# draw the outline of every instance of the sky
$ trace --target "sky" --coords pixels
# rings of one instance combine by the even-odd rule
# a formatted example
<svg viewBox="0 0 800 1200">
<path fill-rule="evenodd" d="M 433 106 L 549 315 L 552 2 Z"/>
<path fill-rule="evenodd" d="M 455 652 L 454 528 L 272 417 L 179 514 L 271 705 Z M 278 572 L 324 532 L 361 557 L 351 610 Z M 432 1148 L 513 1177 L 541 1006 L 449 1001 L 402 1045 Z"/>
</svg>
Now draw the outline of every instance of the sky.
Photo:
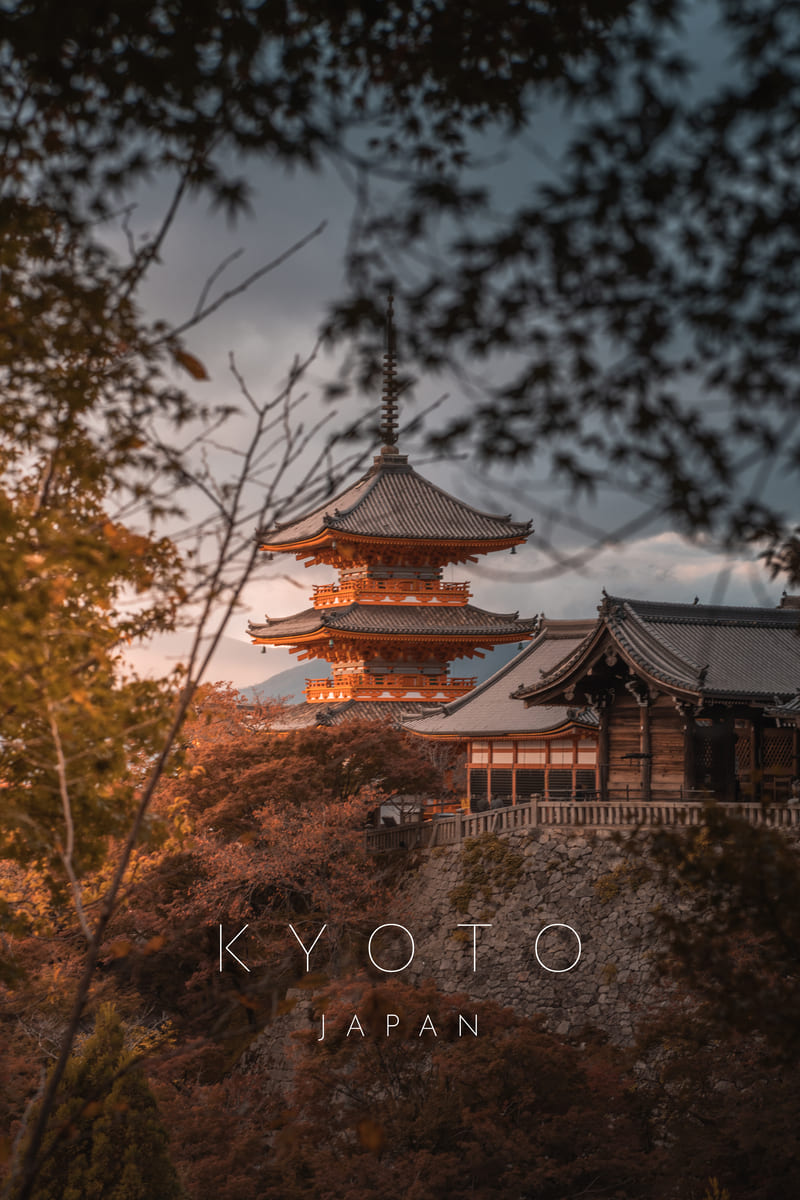
<svg viewBox="0 0 800 1200">
<path fill-rule="evenodd" d="M 179 324 L 189 316 L 208 278 L 232 253 L 241 254 L 219 279 L 214 294 L 237 283 L 324 224 L 324 228 L 307 245 L 185 335 L 186 348 L 202 360 L 210 379 L 189 385 L 199 402 L 242 404 L 242 398 L 229 366 L 231 355 L 256 400 L 278 392 L 296 355 L 304 358 L 312 349 L 327 306 L 343 287 L 343 258 L 354 201 L 347 185 L 332 169 L 318 175 L 296 172 L 290 175 L 249 162 L 243 168 L 252 188 L 252 213 L 233 226 L 198 201 L 183 208 L 170 234 L 161 261 L 150 273 L 141 297 L 147 314 Z M 685 540 L 662 518 L 615 536 L 642 513 L 649 498 L 607 491 L 577 500 L 552 483 L 545 455 L 516 469 L 488 472 L 469 458 L 431 459 L 419 434 L 401 433 L 401 448 L 423 475 L 478 508 L 533 520 L 534 533 L 526 547 L 447 572 L 446 578 L 472 579 L 473 603 L 489 609 L 561 617 L 591 617 L 601 600 L 601 591 L 642 598 L 758 605 L 778 604 L 782 590 L 756 561 L 730 557 L 718 546 Z M 288 555 L 260 563 L 227 627 L 207 676 L 243 687 L 258 683 L 294 664 L 288 651 L 272 647 L 263 655 L 246 638 L 247 620 L 286 615 L 307 607 L 312 584 L 331 580 L 332 572 L 322 567 L 307 569 Z M 380 396 L 350 397 L 331 411 L 320 400 L 325 383 L 334 376 L 338 360 L 321 352 L 302 380 L 307 396 L 299 416 L 308 424 L 327 414 L 329 430 L 345 427 L 356 416 L 378 409 Z M 511 204 L 547 167 L 529 146 L 516 145 L 490 170 Z M 467 403 L 457 379 L 418 379 L 413 398 L 402 403 L 401 427 L 427 408 L 438 405 L 437 414 L 452 413 Z M 179 634 L 132 649 L 132 663 L 147 674 L 161 674 L 186 656 L 189 635 Z M 131 224 L 140 234 L 156 226 L 168 198 L 163 180 L 138 194 Z M 542 120 L 538 132 L 552 156 L 564 131 L 559 117 L 552 115 Z M 235 450 L 246 446 L 249 425 L 244 417 L 231 422 L 223 438 Z M 212 465 L 225 474 L 232 454 L 211 449 Z M 700 26 L 694 40 L 701 49 L 706 30 Z M 121 234 L 112 230 L 108 237 L 122 247 Z M 188 496 L 188 505 L 202 508 L 202 500 Z M 402 328 L 403 310 L 396 311 L 396 322 Z M 365 446 L 365 465 L 372 449 Z"/>
</svg>

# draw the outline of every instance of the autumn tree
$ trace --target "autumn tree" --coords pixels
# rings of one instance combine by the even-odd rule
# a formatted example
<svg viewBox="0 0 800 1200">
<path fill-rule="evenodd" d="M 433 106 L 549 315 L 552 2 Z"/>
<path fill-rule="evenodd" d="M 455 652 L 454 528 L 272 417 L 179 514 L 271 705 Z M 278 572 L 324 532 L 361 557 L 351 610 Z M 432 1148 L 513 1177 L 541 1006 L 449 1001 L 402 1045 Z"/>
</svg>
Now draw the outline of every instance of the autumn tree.
<svg viewBox="0 0 800 1200">
<path fill-rule="evenodd" d="M 310 817 L 321 805 L 347 801 L 369 788 L 374 799 L 390 800 L 402 794 L 437 796 L 444 790 L 443 765 L 432 762 L 425 743 L 384 721 L 363 721 L 273 735 L 269 734 L 270 711 L 241 709 L 235 692 L 208 689 L 198 697 L 183 736 L 184 750 L 180 767 L 165 786 L 164 797 L 180 797 L 194 813 L 203 814 L 208 824 L 229 834 L 245 827 L 254 810 L 269 804 L 298 809 Z"/>
<path fill-rule="evenodd" d="M 42 1153 L 43 1163 L 33 1194 L 37 1200 L 180 1200 L 182 1192 L 169 1157 L 166 1132 L 160 1120 L 156 1104 L 143 1073 L 124 1048 L 124 1031 L 111 1005 L 99 1010 L 94 1033 L 69 1062 L 60 1086 L 57 1106 Z"/>
<path fill-rule="evenodd" d="M 659 920 L 670 947 L 672 967 L 703 1002 L 718 1027 L 743 1032 L 755 1030 L 794 1062 L 800 1050 L 800 1026 L 798 1022 L 798 988 L 800 984 L 800 905 L 797 900 L 800 863 L 796 845 L 781 831 L 757 828 L 736 817 L 709 808 L 702 825 L 676 835 L 663 831 L 654 840 L 653 852 L 669 884 L 681 896 L 681 906 L 660 913 Z"/>
<path fill-rule="evenodd" d="M 673 1002 L 641 1020 L 637 1050 L 641 1081 L 657 1134 L 672 1151 L 663 1170 L 678 1195 L 690 1194 L 691 1183 L 710 1176 L 743 1200 L 767 1200 L 790 1189 L 799 1169 L 796 1142 L 792 1131 L 798 1103 L 798 987 L 800 983 L 800 856 L 789 832 L 756 827 L 711 806 L 698 826 L 677 831 L 662 830 L 648 835 L 649 849 L 672 903 L 663 904 L 655 914 L 661 942 L 661 966 L 673 984 Z"/>
<path fill-rule="evenodd" d="M 383 919 L 391 903 L 391 868 L 367 851 L 364 833 L 368 816 L 382 799 L 399 791 L 430 789 L 435 782 L 423 745 L 383 723 L 316 729 L 278 737 L 263 730 L 262 715 L 238 706 L 233 692 L 207 687 L 196 703 L 171 775 L 164 780 L 156 800 L 155 816 L 169 817 L 175 833 L 162 847 L 137 855 L 135 877 L 108 932 L 104 950 L 109 964 L 121 981 L 132 981 L 146 1002 L 156 997 L 194 1030 L 207 1031 L 212 1009 L 223 1031 L 231 1015 L 242 1016 L 242 991 L 253 1000 L 250 1022 L 261 1023 L 270 1012 L 274 993 L 304 976 L 306 961 L 288 925 L 309 945 L 324 925 L 327 930 L 314 955 L 314 971 L 344 971 L 362 949 L 364 931 Z M 218 968 L 218 926 L 233 933 L 247 923 L 247 935 L 239 944 L 252 974 L 233 969 L 221 978 Z"/>
<path fill-rule="evenodd" d="M 292 1199 L 311 1193 L 337 1198 L 401 1193 L 413 1200 L 432 1200 L 436 1197 L 562 1197 L 566 1195 L 637 1197 L 647 1194 L 649 1164 L 636 1113 L 611 1054 L 590 1045 L 580 1052 L 545 1033 L 536 1021 L 522 1019 L 496 1006 L 444 995 L 431 985 L 413 988 L 362 979 L 345 982 L 318 999 L 315 1008 L 326 1013 L 326 1039 L 317 1043 L 318 1031 L 309 1036 L 298 1065 L 296 1081 L 261 1190 L 264 1196 Z M 364 1034 L 347 1032 L 356 1012 Z M 477 1038 L 459 1022 L 459 1013 L 479 1030 Z M 386 1037 L 388 1013 L 399 1020 Z"/>
</svg>

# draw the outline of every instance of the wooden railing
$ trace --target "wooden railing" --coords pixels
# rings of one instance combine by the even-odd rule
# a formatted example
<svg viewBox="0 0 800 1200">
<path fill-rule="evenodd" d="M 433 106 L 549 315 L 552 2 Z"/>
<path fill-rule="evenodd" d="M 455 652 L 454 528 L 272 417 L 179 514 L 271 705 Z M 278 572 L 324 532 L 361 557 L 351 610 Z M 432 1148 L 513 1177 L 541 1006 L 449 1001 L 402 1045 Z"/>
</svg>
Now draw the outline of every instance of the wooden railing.
<svg viewBox="0 0 800 1200">
<path fill-rule="evenodd" d="M 472 690 L 476 684 L 476 677 L 462 677 L 388 674 L 378 677 L 371 675 L 354 673 L 340 678 L 306 679 L 306 696 L 309 701 L 323 700 L 331 698 L 339 699 L 339 693 L 347 699 L 378 699 L 387 692 L 397 693 L 399 699 L 415 699 L 422 693 L 422 698 L 455 699 Z"/>
<path fill-rule="evenodd" d="M 699 826 L 707 805 L 699 802 L 674 800 L 631 804 L 623 802 L 567 802 L 533 800 L 528 803 L 473 814 L 463 812 L 441 815 L 425 821 L 367 831 L 367 848 L 372 851 L 425 848 L 458 843 L 468 838 L 491 832 L 502 834 L 539 828 L 608 829 Z M 778 828 L 800 828 L 800 805 L 765 807 L 757 804 L 718 804 L 718 808 L 755 826 Z"/>
<path fill-rule="evenodd" d="M 471 595 L 468 582 L 445 582 L 437 580 L 405 579 L 395 579 L 377 580 L 373 578 L 362 578 L 335 584 L 313 585 L 313 603 L 316 608 L 353 603 L 385 603 L 388 596 L 401 603 L 407 596 L 414 596 L 419 603 L 434 603 L 442 605 L 464 605 Z"/>
</svg>

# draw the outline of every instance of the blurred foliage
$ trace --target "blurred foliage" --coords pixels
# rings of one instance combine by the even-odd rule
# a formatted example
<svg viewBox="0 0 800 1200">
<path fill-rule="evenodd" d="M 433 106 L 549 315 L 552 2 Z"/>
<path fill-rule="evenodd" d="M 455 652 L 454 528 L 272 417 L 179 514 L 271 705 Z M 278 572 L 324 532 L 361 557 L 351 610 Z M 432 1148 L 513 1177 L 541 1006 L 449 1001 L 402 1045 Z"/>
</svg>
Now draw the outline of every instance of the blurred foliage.
<svg viewBox="0 0 800 1200">
<path fill-rule="evenodd" d="M 797 160 L 796 117 L 800 101 L 800 16 L 779 0 L 713 0 L 695 7 L 674 0 L 574 0 L 569 4 L 511 0 L 456 7 L 420 0 L 232 4 L 171 2 L 92 5 L 16 4 L 0 12 L 0 163 L 4 174 L 1 323 L 9 350 L 2 363 L 15 405 L 6 416 L 19 445 L 36 438 L 44 417 L 35 395 L 49 395 L 57 426 L 105 391 L 107 470 L 122 471 L 143 423 L 157 408 L 182 423 L 194 408 L 160 373 L 168 361 L 202 381 L 206 368 L 183 344 L 181 325 L 144 321 L 136 307 L 136 286 L 159 254 L 182 198 L 200 193 L 235 216 L 248 206 L 247 155 L 287 167 L 336 167 L 352 182 L 355 206 L 347 252 L 347 291 L 331 309 L 328 335 L 352 340 L 351 366 L 363 385 L 377 380 L 385 292 L 392 285 L 400 298 L 401 361 L 428 372 L 454 368 L 464 384 L 469 406 L 432 437 L 438 450 L 470 445 L 488 460 L 545 457 L 560 478 L 589 491 L 606 482 L 635 493 L 690 534 L 712 533 L 733 547 L 756 545 L 774 572 L 799 578 L 795 515 L 768 491 L 771 479 L 796 479 L 798 464 Z M 175 183 L 163 226 L 134 237 L 126 204 L 137 184 L 155 177 Z M 102 224 L 112 218 L 127 224 L 130 260 L 119 262 L 103 247 Z M 520 183 L 496 195 L 486 161 L 506 154 Z M 180 470 L 163 446 L 139 446 L 134 456 Z M 473 378 L 481 363 L 493 382 Z M 556 127 L 561 145 L 545 150 Z"/>
<path fill-rule="evenodd" d="M 33 1194 L 37 1200 L 179 1200 L 183 1193 L 168 1154 L 167 1136 L 144 1073 L 124 1047 L 124 1030 L 111 1005 L 99 1009 L 94 1032 L 68 1063 L 57 1099 L 57 1105 L 42 1154 L 42 1166 Z"/>
<path fill-rule="evenodd" d="M 659 914 L 659 922 L 667 937 L 673 965 L 694 995 L 704 1000 L 704 1012 L 717 1028 L 744 1033 L 756 1032 L 783 1061 L 796 1062 L 800 1049 L 800 860 L 796 844 L 783 832 L 757 828 L 710 806 L 703 825 L 675 835 L 665 831 L 654 837 L 653 852 L 665 875 L 679 890 L 680 905 Z"/>
<path fill-rule="evenodd" d="M 689 534 L 711 533 L 733 549 L 755 544 L 773 572 L 800 579 L 795 511 L 788 498 L 800 470 L 800 376 L 795 350 L 800 332 L 797 115 L 800 110 L 800 11 L 778 0 L 715 0 L 692 6 L 673 0 L 642 0 L 610 25 L 600 53 L 589 53 L 554 80 L 521 89 L 518 140 L 504 138 L 499 81 L 493 133 L 470 146 L 476 166 L 493 152 L 509 161 L 495 175 L 450 164 L 411 179 L 397 170 L 394 187 L 362 187 L 357 233 L 349 261 L 351 294 L 332 308 L 332 330 L 357 338 L 353 362 L 362 381 L 375 380 L 380 355 L 378 307 L 371 298 L 392 284 L 399 299 L 401 361 L 429 372 L 450 368 L 464 386 L 467 404 L 436 433 L 437 450 L 469 447 L 486 460 L 525 460 L 551 465 L 554 476 L 589 494 L 605 482 L 639 496 Z M 487 63 L 487 89 L 497 83 Z"/>
<path fill-rule="evenodd" d="M 3 695 L 0 752 L 0 854 L 53 868 L 54 887 L 66 882 L 61 862 L 68 855 L 77 873 L 97 864 L 109 835 L 126 828 L 141 766 L 159 746 L 172 697 L 163 684 L 126 677 L 122 654 L 132 639 L 147 631 L 171 628 L 184 595 L 179 558 L 168 540 L 139 535 L 107 516 L 100 488 L 73 471 L 50 480 L 46 500 L 40 501 L 32 491 L 38 477 L 34 469 L 2 497 L 3 550 L 2 609 L 0 616 L 0 685 Z M 74 827 L 74 849 L 68 854 L 69 825 Z M 139 610 L 129 601 L 137 596 L 141 602 Z"/>
<path fill-rule="evenodd" d="M 626 1090 L 613 1052 L 592 1044 L 577 1050 L 542 1030 L 539 1024 L 491 1004 L 441 994 L 433 985 L 411 988 L 397 983 L 372 986 L 356 979 L 333 987 L 315 1008 L 326 1013 L 326 1038 L 319 1043 L 309 1034 L 262 1188 L 262 1195 L 290 1200 L 311 1193 L 337 1200 L 357 1195 L 366 1198 L 400 1193 L 414 1200 L 535 1196 L 544 1200 L 571 1195 L 631 1197 L 646 1195 L 647 1141 L 635 1100 Z M 355 1012 L 365 1033 L 346 1035 Z M 479 1029 L 477 1039 L 459 1021 L 459 1014 Z M 400 1019 L 387 1037 L 387 1015 Z"/>
</svg>

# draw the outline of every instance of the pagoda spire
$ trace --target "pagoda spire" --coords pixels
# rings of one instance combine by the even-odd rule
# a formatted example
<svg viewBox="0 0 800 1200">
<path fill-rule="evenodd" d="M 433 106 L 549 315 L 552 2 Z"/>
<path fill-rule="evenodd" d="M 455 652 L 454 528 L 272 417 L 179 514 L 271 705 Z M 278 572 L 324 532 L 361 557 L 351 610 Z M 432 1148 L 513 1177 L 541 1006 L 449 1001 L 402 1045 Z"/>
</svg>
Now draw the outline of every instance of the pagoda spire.
<svg viewBox="0 0 800 1200">
<path fill-rule="evenodd" d="M 395 336 L 393 321 L 393 296 L 390 292 L 387 303 L 386 332 L 386 352 L 384 356 L 383 379 L 383 386 L 381 404 L 381 436 L 383 452 L 397 453 L 398 429 L 398 406 L 397 402 L 398 388 Z"/>
</svg>

